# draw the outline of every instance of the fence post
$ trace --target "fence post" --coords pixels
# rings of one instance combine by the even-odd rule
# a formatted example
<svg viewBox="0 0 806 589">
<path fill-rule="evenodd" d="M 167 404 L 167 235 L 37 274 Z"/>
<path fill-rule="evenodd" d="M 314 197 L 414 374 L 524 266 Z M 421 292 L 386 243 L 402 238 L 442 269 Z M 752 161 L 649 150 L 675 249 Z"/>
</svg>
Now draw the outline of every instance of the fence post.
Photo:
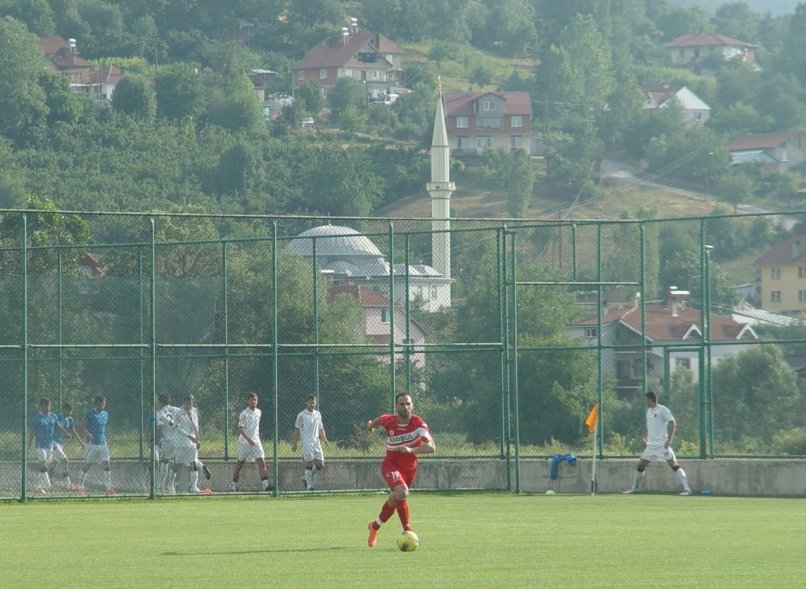
<svg viewBox="0 0 806 589">
<path fill-rule="evenodd" d="M 157 355 L 156 318 L 156 228 L 155 218 L 151 217 L 150 222 L 150 307 L 151 313 L 150 330 L 151 366 L 151 413 L 155 413 L 156 404 L 156 377 Z M 149 499 L 155 499 L 156 493 L 156 422 L 151 429 L 151 453 L 150 458 L 151 470 Z"/>
<path fill-rule="evenodd" d="M 22 213 L 22 243 L 21 247 L 23 288 L 22 289 L 22 339 L 21 343 L 22 351 L 22 373 L 23 379 L 22 428 L 23 432 L 21 446 L 22 456 L 21 491 L 20 502 L 27 502 L 27 472 L 28 468 L 27 453 L 28 423 L 28 273 L 27 258 L 28 254 L 27 243 L 27 214 Z"/>
<path fill-rule="evenodd" d="M 277 263 L 277 222 L 275 218 L 272 222 L 272 325 L 272 348 L 274 403 L 273 428 L 273 479 L 274 489 L 272 493 L 276 497 L 279 493 L 279 466 L 278 462 L 279 426 L 279 380 L 278 371 L 279 367 L 278 304 L 278 290 L 277 279 L 278 272 Z"/>
</svg>

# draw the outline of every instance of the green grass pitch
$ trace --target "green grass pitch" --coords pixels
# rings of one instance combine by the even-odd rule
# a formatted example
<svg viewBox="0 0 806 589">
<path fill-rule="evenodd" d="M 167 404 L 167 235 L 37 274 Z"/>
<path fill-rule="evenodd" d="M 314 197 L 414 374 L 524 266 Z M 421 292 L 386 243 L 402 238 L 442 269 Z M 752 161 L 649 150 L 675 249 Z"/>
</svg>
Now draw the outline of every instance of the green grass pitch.
<svg viewBox="0 0 806 589">
<path fill-rule="evenodd" d="M 0 504 L 0 568 L 3 587 L 219 587 L 344 588 L 398 585 L 428 587 L 658 588 L 663 587 L 803 587 L 806 571 L 806 501 L 799 499 L 763 499 L 665 495 L 555 496 L 490 493 L 434 494 L 414 491 L 410 499 L 413 526 L 421 539 L 417 552 L 399 553 L 394 542 L 401 529 L 396 514 L 382 529 L 377 548 L 366 547 L 366 523 L 378 513 L 384 494 L 326 496 L 169 498 L 155 501 L 133 500 L 38 501 Z"/>
</svg>

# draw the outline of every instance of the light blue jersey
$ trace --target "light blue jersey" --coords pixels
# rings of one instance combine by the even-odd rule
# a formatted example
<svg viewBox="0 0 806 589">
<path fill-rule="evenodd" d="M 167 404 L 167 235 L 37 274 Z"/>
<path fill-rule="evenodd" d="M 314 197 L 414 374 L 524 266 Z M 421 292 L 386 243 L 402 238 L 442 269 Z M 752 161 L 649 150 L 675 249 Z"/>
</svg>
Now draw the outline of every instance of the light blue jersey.
<svg viewBox="0 0 806 589">
<path fill-rule="evenodd" d="M 58 424 L 62 429 L 56 427 L 54 435 L 54 442 L 63 446 L 65 442 L 65 434 L 63 430 L 70 432 L 74 430 L 74 420 L 72 416 L 64 416 L 58 413 L 57 418 Z"/>
<path fill-rule="evenodd" d="M 92 436 L 91 444 L 96 445 L 106 445 L 105 429 L 109 418 L 107 411 L 104 410 L 98 411 L 94 408 L 87 410 L 85 417 L 86 420 L 87 430 Z"/>
<path fill-rule="evenodd" d="M 37 448 L 42 449 L 52 449 L 53 445 L 57 421 L 57 415 L 51 412 L 43 413 L 40 411 L 31 418 L 31 426 L 35 431 Z"/>
</svg>

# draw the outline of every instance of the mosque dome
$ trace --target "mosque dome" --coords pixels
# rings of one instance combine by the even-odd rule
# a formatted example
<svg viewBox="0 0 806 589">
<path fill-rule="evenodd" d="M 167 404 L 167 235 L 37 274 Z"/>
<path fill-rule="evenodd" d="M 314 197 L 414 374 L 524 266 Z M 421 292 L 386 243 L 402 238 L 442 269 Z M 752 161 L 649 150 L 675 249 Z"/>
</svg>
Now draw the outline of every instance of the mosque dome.
<svg viewBox="0 0 806 589">
<path fill-rule="evenodd" d="M 374 258 L 383 257 L 382 253 L 370 239 L 351 228 L 342 226 L 330 225 L 324 225 L 309 229 L 300 234 L 289 243 L 288 248 L 303 257 L 312 257 L 314 237 L 316 240 L 317 257 L 340 258 L 363 257 L 370 257 Z"/>
</svg>

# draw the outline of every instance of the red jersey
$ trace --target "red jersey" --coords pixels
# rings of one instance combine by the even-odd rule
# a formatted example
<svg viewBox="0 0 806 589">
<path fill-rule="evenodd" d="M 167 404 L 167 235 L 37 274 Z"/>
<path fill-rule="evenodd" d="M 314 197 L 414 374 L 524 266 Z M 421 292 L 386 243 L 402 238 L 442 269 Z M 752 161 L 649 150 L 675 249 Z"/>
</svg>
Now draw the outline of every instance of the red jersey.
<svg viewBox="0 0 806 589">
<path fill-rule="evenodd" d="M 432 439 L 428 426 L 424 420 L 416 415 L 411 415 L 407 425 L 398 425 L 398 416 L 394 414 L 385 414 L 378 417 L 379 425 L 385 430 L 387 437 L 387 449 L 385 463 L 393 464 L 402 469 L 415 469 L 418 459 L 418 455 L 398 452 L 395 448 L 400 446 L 417 447 Z"/>
</svg>

